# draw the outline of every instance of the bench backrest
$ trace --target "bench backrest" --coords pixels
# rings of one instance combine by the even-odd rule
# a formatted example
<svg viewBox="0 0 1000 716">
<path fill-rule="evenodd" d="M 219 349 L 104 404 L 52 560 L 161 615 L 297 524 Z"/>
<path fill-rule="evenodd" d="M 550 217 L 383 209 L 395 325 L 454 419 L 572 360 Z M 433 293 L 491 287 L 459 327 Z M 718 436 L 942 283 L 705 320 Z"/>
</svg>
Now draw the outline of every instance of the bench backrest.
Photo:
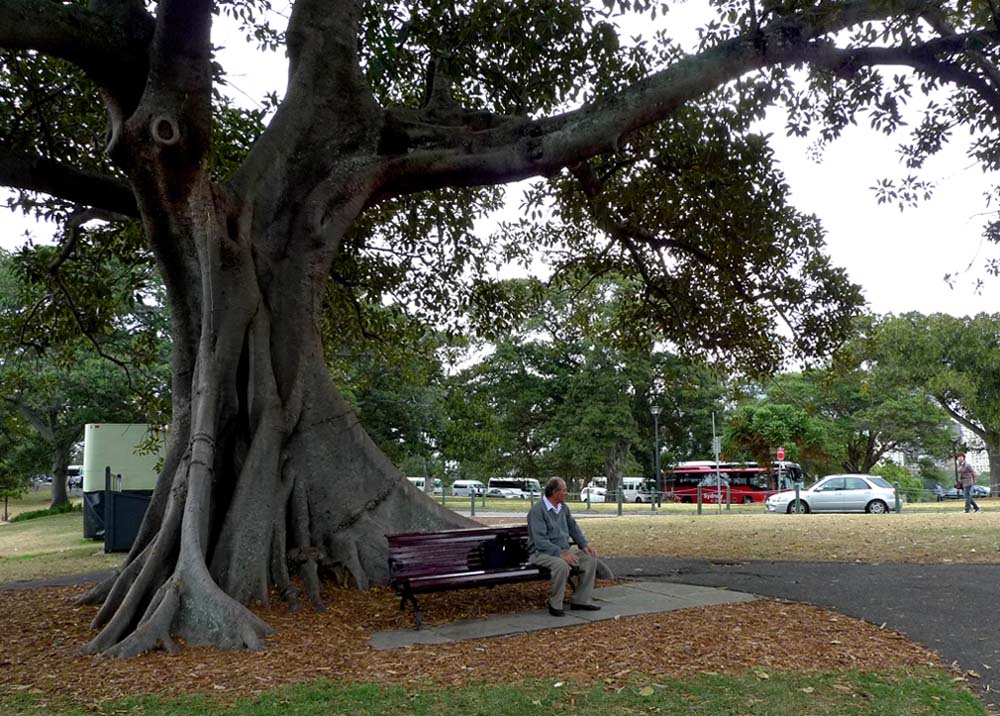
<svg viewBox="0 0 1000 716">
<path fill-rule="evenodd" d="M 494 559 L 498 546 L 506 546 L 505 554 L 513 555 L 513 561 L 502 568 L 510 569 L 526 565 L 527 553 L 527 525 L 518 525 L 507 527 L 490 527 L 463 529 L 426 533 L 406 533 L 388 536 L 390 569 L 394 580 L 403 580 L 424 576 L 468 572 L 500 568 L 497 564 L 487 564 Z M 495 543 L 485 548 L 484 543 Z"/>
</svg>

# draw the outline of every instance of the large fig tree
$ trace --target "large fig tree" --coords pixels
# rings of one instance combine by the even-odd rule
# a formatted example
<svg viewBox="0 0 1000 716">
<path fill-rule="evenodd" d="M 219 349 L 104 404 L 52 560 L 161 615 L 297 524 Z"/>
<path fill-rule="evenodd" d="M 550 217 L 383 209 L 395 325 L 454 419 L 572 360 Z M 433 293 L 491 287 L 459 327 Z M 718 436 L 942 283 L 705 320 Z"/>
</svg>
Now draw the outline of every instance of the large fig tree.
<svg viewBox="0 0 1000 716">
<path fill-rule="evenodd" d="M 637 42 L 616 27 L 619 11 L 646 12 L 645 26 L 672 25 L 666 2 L 557 0 L 294 0 L 284 29 L 263 22 L 264 0 L 89 0 L 0 0 L 0 181 L 16 190 L 11 203 L 79 225 L 85 217 L 139 220 L 164 283 L 171 315 L 173 411 L 166 462 L 144 526 L 120 573 L 90 595 L 101 603 L 88 651 L 122 657 L 183 640 L 226 648 L 259 648 L 269 628 L 245 606 L 277 594 L 295 604 L 299 590 L 319 605 L 321 577 L 330 574 L 363 587 L 387 579 L 385 533 L 459 525 L 463 520 L 411 489 L 369 437 L 331 380 L 324 356 L 323 327 L 391 296 L 458 310 L 499 328 L 518 317 L 483 272 L 495 258 L 528 260 L 528 249 L 539 246 L 572 268 L 636 276 L 644 282 L 625 317 L 686 347 L 698 347 L 750 368 L 773 368 L 785 346 L 802 355 L 825 351 L 843 335 L 860 300 L 858 292 L 824 257 L 821 227 L 793 210 L 764 138 L 750 133 L 750 123 L 775 101 L 786 104 L 794 132 L 818 126 L 826 142 L 864 111 L 887 133 L 901 125 L 900 109 L 911 92 L 953 87 L 915 128 L 905 156 L 916 167 L 960 123 L 983 139 L 972 148 L 987 165 L 996 162 L 996 14 L 990 2 L 919 0 L 782 1 L 712 0 L 718 18 L 704 28 L 698 49 L 685 52 L 662 31 Z M 262 46 L 285 50 L 288 90 L 260 112 L 240 115 L 218 93 L 225 71 L 213 58 L 212 25 L 218 11 L 240 18 Z M 522 204 L 524 216 L 490 238 L 475 231 L 481 212 L 498 204 L 498 185 L 539 177 Z M 905 197 L 919 186 L 906 181 L 883 189 Z M 793 337 L 775 342 L 772 328 L 782 320 Z"/>
</svg>

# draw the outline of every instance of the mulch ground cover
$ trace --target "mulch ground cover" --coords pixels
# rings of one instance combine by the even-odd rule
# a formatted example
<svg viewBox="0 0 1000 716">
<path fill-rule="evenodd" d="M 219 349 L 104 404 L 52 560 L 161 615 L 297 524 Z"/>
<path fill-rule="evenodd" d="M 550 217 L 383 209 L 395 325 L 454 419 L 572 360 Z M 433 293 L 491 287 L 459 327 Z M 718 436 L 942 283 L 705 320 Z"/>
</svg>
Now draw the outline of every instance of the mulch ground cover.
<svg viewBox="0 0 1000 716">
<path fill-rule="evenodd" d="M 691 609 L 548 630 L 525 635 L 442 645 L 421 645 L 383 652 L 367 645 L 371 632 L 412 627 L 412 615 L 398 611 L 398 601 L 388 589 L 361 591 L 329 587 L 326 592 L 327 611 L 306 608 L 292 614 L 278 601 L 254 608 L 275 630 L 263 652 L 224 652 L 186 646 L 178 653 L 153 652 L 131 660 L 114 660 L 80 655 L 78 650 L 94 633 L 88 628 L 96 608 L 73 605 L 84 587 L 48 587 L 29 590 L 0 592 L 0 693 L 29 692 L 47 700 L 92 704 L 131 695 L 154 694 L 165 696 L 199 693 L 226 701 L 280 686 L 323 678 L 373 683 L 458 685 L 477 682 L 498 683 L 547 676 L 604 683 L 609 689 L 625 685 L 635 673 L 683 678 L 698 673 L 733 673 L 751 670 L 766 679 L 769 671 L 858 669 L 872 671 L 942 664 L 937 654 L 890 630 L 807 605 L 765 601 Z M 548 585 L 540 582 L 489 589 L 426 595 L 421 603 L 427 623 L 439 623 L 542 608 Z"/>
</svg>

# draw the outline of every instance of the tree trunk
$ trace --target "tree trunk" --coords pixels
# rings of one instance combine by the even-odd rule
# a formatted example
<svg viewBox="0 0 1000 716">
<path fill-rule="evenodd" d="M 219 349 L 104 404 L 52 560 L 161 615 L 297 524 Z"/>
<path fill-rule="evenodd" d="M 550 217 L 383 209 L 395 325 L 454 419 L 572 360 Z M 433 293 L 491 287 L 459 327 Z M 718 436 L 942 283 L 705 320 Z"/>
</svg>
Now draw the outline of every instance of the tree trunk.
<svg viewBox="0 0 1000 716">
<path fill-rule="evenodd" d="M 990 476 L 990 495 L 995 496 L 1000 495 L 1000 434 L 996 433 L 988 433 L 983 440 L 986 447 L 988 456 Z"/>
<path fill-rule="evenodd" d="M 607 452 L 605 459 L 605 474 L 607 478 L 607 486 L 606 484 L 607 495 L 615 495 L 621 487 L 621 479 L 624 471 L 626 459 L 628 454 L 628 444 L 619 442 L 612 445 Z"/>
<path fill-rule="evenodd" d="M 67 448 L 51 445 L 52 451 L 52 462 L 50 466 L 52 475 L 50 509 L 68 504 L 67 480 L 71 446 Z"/>
<path fill-rule="evenodd" d="M 166 461 L 143 527 L 120 573 L 85 596 L 86 601 L 103 603 L 93 625 L 101 630 L 84 650 L 124 658 L 156 647 L 175 649 L 174 637 L 227 649 L 260 649 L 270 629 L 243 605 L 268 601 L 273 589 L 296 608 L 301 585 L 312 604 L 321 607 L 320 581 L 325 575 L 363 588 L 388 581 L 387 534 L 475 524 L 440 506 L 409 483 L 369 438 L 352 410 L 330 381 L 317 328 L 331 257 L 303 250 L 270 255 L 266 246 L 288 247 L 296 239 L 274 224 L 255 242 L 209 191 L 191 198 L 184 225 L 193 226 L 197 273 L 189 286 L 168 286 L 174 317 L 174 414 Z"/>
</svg>

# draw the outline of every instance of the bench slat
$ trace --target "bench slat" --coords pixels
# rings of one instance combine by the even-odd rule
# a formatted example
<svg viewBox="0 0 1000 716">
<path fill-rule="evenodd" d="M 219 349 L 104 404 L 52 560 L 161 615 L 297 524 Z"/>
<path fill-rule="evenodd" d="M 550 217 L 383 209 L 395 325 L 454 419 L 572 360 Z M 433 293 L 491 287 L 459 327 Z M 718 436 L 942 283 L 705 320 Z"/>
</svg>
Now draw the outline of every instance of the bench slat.
<svg viewBox="0 0 1000 716">
<path fill-rule="evenodd" d="M 492 570 L 484 569 L 481 547 L 484 543 L 501 538 L 526 549 L 527 525 L 484 527 L 441 531 L 430 533 L 405 533 L 388 536 L 392 584 L 398 591 L 407 590 L 414 593 L 527 580 L 542 578 L 542 571 L 528 564 L 525 557 L 519 564 Z"/>
</svg>

